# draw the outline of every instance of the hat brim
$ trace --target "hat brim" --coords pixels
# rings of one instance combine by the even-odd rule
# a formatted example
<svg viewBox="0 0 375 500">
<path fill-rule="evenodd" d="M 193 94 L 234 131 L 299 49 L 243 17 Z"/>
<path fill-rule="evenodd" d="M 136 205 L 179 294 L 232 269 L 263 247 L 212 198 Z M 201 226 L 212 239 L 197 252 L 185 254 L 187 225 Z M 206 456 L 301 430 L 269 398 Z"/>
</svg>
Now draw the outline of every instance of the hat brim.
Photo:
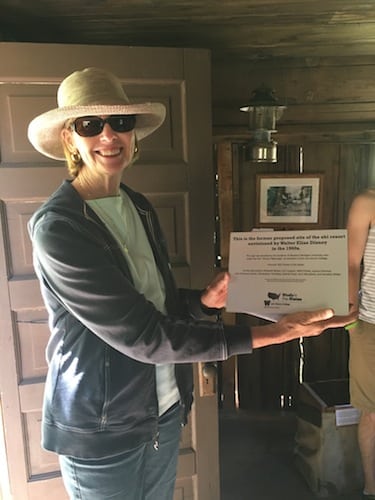
<svg viewBox="0 0 375 500">
<path fill-rule="evenodd" d="M 38 116 L 31 121 L 28 127 L 28 139 L 37 151 L 48 157 L 58 160 L 65 160 L 64 152 L 61 140 L 61 132 L 67 120 L 84 116 L 103 116 L 125 114 L 132 114 L 136 115 L 136 124 L 135 131 L 137 139 L 141 140 L 152 133 L 164 123 L 166 112 L 165 106 L 160 103 L 142 103 L 144 104 L 103 105 L 75 106 L 58 108 L 49 111 Z"/>
</svg>

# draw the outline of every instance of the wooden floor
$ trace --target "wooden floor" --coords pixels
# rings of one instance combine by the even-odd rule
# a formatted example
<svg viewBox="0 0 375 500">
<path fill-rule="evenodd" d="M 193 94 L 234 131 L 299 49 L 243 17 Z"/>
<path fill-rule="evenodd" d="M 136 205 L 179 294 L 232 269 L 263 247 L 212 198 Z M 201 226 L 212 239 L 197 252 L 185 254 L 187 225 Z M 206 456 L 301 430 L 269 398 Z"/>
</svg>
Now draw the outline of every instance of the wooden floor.
<svg viewBox="0 0 375 500">
<path fill-rule="evenodd" d="M 220 433 L 221 494 L 221 500 L 314 500 L 318 498 L 310 489 L 305 480 L 294 465 L 294 439 L 296 427 L 296 418 L 293 413 L 289 413 L 257 414 L 243 410 L 235 411 L 219 410 Z M 360 491 L 347 494 L 325 497 L 326 500 L 361 500 Z"/>
</svg>

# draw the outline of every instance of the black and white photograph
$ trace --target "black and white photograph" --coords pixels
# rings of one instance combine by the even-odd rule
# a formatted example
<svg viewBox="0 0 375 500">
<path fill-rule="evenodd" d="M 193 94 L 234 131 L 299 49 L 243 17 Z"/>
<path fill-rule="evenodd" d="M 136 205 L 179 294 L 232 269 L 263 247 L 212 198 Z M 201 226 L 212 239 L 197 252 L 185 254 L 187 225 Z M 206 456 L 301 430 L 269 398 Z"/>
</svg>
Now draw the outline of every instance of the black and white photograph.
<svg viewBox="0 0 375 500">
<path fill-rule="evenodd" d="M 320 222 L 322 179 L 322 174 L 301 174 L 297 175 L 257 175 L 257 222 L 259 226 L 265 225 L 266 227 L 278 225 L 310 225 L 318 226 Z"/>
</svg>

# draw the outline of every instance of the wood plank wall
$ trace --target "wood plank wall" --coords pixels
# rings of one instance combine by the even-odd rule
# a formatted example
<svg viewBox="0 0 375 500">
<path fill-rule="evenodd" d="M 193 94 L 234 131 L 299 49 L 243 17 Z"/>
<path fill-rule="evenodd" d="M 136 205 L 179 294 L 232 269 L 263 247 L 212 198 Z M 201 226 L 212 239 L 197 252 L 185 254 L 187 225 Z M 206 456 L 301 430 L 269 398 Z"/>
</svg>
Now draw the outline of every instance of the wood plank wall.
<svg viewBox="0 0 375 500">
<path fill-rule="evenodd" d="M 298 173 L 301 167 L 300 150 L 303 150 L 303 172 L 308 173 L 322 173 L 324 177 L 323 210 L 323 228 L 345 228 L 347 212 L 354 194 L 374 183 L 375 163 L 375 61 L 371 58 L 339 58 L 315 58 L 233 63 L 217 63 L 213 65 L 213 116 L 214 138 L 218 150 L 219 193 L 221 214 L 224 223 L 221 228 L 223 263 L 227 260 L 229 230 L 251 230 L 255 225 L 256 191 L 256 173 Z M 265 348 L 251 355 L 239 357 L 236 363 L 223 364 L 223 405 L 232 406 L 234 397 L 228 392 L 232 387 L 239 392 L 240 407 L 249 408 L 278 408 L 281 393 L 294 404 L 299 366 L 299 344 L 293 341 L 290 345 Z M 258 164 L 245 162 L 243 152 L 245 143 L 252 137 L 247 128 L 247 114 L 238 110 L 249 102 L 252 90 L 263 83 L 271 87 L 282 104 L 288 106 L 277 126 L 278 132 L 272 136 L 279 143 L 277 164 Z M 343 328 L 325 334 L 318 338 L 304 340 L 304 381 L 324 380 L 347 377 L 348 338 Z M 260 321 L 239 315 L 236 320 L 250 325 Z M 229 194 L 231 174 L 239 192 Z"/>
<path fill-rule="evenodd" d="M 240 107 L 248 104 L 252 91 L 263 83 L 272 88 L 280 102 L 288 107 L 278 123 L 277 142 L 282 143 L 289 143 L 292 135 L 296 142 L 373 142 L 375 137 L 375 63 L 373 57 L 350 58 L 339 57 L 335 58 L 276 59 L 271 61 L 245 62 L 217 62 L 212 66 L 213 98 L 213 125 L 215 138 L 246 137 L 247 114 L 239 111 Z"/>
</svg>

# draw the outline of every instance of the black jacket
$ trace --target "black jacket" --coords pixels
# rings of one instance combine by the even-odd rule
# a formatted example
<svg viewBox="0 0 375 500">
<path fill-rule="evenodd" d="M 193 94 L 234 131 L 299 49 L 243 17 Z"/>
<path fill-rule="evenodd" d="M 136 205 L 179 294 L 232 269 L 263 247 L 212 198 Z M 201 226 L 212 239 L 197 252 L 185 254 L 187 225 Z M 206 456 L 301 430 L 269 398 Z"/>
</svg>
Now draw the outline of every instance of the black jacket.
<svg viewBox="0 0 375 500">
<path fill-rule="evenodd" d="M 193 386 L 191 362 L 223 360 L 234 354 L 251 352 L 251 340 L 248 326 L 224 326 L 221 322 L 203 321 L 204 315 L 200 302 L 200 291 L 177 290 L 172 275 L 165 242 L 155 212 L 145 197 L 121 185 L 133 201 L 142 220 L 158 266 L 165 283 L 167 315 L 163 315 L 134 288 L 127 262 L 118 244 L 97 216 L 80 197 L 69 181 L 65 181 L 31 218 L 29 228 L 34 250 L 34 264 L 49 317 L 51 335 L 46 351 L 49 368 L 45 388 L 43 411 L 42 444 L 46 449 L 62 454 L 88 458 L 113 455 L 135 447 L 157 436 L 158 412 L 155 376 L 155 364 L 176 363 L 176 377 L 185 419 L 191 407 Z"/>
</svg>

